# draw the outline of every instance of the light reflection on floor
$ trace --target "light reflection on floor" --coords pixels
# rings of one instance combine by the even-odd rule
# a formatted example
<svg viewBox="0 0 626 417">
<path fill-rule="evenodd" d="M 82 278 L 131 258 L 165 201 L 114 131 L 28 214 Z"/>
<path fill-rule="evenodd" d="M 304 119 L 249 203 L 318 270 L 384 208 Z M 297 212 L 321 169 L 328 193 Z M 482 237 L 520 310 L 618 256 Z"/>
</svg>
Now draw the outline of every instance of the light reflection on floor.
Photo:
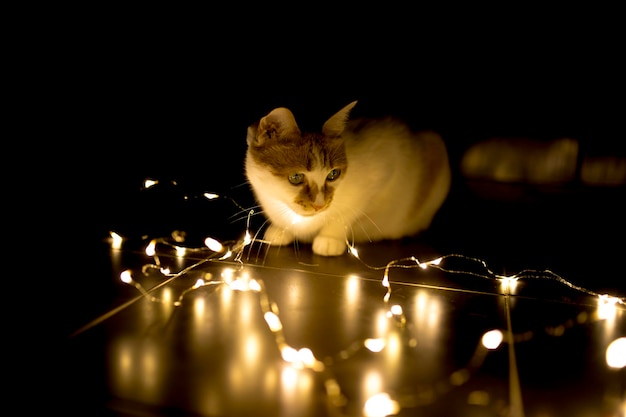
<svg viewBox="0 0 626 417">
<path fill-rule="evenodd" d="M 118 276 L 130 268 L 134 277 L 150 295 L 137 297 L 138 288 L 119 279 L 120 291 L 135 302 L 103 320 L 96 319 L 73 337 L 78 347 L 93 333 L 106 332 L 106 380 L 110 407 L 130 411 L 138 404 L 149 405 L 156 415 L 167 415 L 167 410 L 180 409 L 203 415 L 358 415 L 373 416 L 396 415 L 531 415 L 562 416 L 574 409 L 616 411 L 625 405 L 623 374 L 625 317 L 622 299 L 607 295 L 594 297 L 565 286 L 570 301 L 540 297 L 542 280 L 505 277 L 489 282 L 472 274 L 450 273 L 440 268 L 392 268 L 388 270 L 357 267 L 350 260 L 334 261 L 337 272 L 347 267 L 349 274 L 330 273 L 305 257 L 313 255 L 273 249 L 258 263 L 241 264 L 228 260 L 202 261 L 196 269 L 192 266 L 203 256 L 185 256 L 171 248 L 158 248 L 152 255 L 133 250 L 135 265 L 123 265 L 115 260 Z M 146 269 L 157 257 L 161 267 Z M 567 399 L 572 405 L 564 408 L 559 403 Z M 528 296 L 532 286 L 537 296 Z M 539 360 L 536 351 L 545 353 Z"/>
</svg>

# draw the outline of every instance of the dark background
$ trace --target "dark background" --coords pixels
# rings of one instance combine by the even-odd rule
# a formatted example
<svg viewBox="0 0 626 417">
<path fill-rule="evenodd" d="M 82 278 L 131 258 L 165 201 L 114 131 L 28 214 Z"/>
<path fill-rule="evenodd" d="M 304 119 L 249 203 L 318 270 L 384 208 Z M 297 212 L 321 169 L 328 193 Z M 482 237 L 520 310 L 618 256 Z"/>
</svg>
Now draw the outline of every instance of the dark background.
<svg viewBox="0 0 626 417">
<path fill-rule="evenodd" d="M 414 129 L 436 129 L 446 141 L 456 175 L 461 154 L 474 142 L 496 136 L 522 136 L 546 140 L 567 136 L 579 140 L 582 154 L 626 155 L 623 120 L 625 96 L 623 50 L 624 30 L 616 10 L 564 7 L 478 9 L 458 6 L 445 11 L 363 5 L 342 13 L 320 7 L 283 10 L 264 5 L 253 11 L 248 5 L 230 14 L 226 10 L 106 9 L 39 11 L 22 33 L 28 44 L 17 46 L 14 107 L 19 121 L 17 147 L 9 154 L 25 161 L 9 175 L 18 179 L 18 198 L 43 209 L 18 223 L 37 232 L 61 233 L 68 243 L 98 239 L 117 227 L 143 234 L 148 227 L 168 229 L 183 217 L 172 196 L 139 203 L 136 197 L 145 178 L 177 182 L 180 193 L 193 197 L 205 191 L 234 194 L 244 206 L 254 204 L 243 174 L 246 127 L 278 105 L 292 108 L 302 129 L 317 129 L 332 114 L 352 100 L 359 100 L 353 117 L 392 115 L 405 119 Z M 203 219 L 186 216 L 184 226 L 204 228 Z M 595 221 L 579 217 L 578 222 Z"/>
</svg>

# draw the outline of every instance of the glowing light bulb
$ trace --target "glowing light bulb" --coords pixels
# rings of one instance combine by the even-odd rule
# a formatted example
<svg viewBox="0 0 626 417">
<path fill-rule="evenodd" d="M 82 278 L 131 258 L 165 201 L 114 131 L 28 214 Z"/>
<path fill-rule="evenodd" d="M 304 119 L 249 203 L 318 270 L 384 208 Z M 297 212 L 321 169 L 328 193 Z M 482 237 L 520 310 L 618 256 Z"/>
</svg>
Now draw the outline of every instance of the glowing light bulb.
<svg viewBox="0 0 626 417">
<path fill-rule="evenodd" d="M 386 344 L 384 339 L 380 338 L 369 338 L 364 341 L 364 346 L 369 350 L 376 353 L 380 352 L 384 349 L 385 345 Z"/>
<path fill-rule="evenodd" d="M 120 275 L 120 277 L 121 281 L 127 284 L 131 284 L 133 281 L 132 276 L 130 270 L 124 270 Z"/>
<path fill-rule="evenodd" d="M 123 240 L 122 236 L 113 231 L 110 231 L 111 240 L 111 244 L 112 248 L 116 249 L 120 249 L 122 245 Z"/>
<path fill-rule="evenodd" d="M 283 359 L 287 362 L 291 363 L 296 361 L 298 354 L 296 350 L 290 346 L 286 345 L 281 348 L 281 355 Z"/>
<path fill-rule="evenodd" d="M 264 318 L 269 327 L 272 332 L 276 332 L 282 330 L 282 324 L 278 316 L 274 313 L 270 311 L 269 311 L 264 314 Z"/>
<path fill-rule="evenodd" d="M 246 286 L 245 285 L 242 281 L 241 279 L 236 279 L 232 281 L 228 283 L 227 283 L 230 288 L 235 291 L 244 291 L 246 290 Z"/>
<path fill-rule="evenodd" d="M 147 179 L 144 182 L 144 188 L 149 188 L 157 184 L 158 184 L 158 182 L 157 180 Z"/>
<path fill-rule="evenodd" d="M 204 243 L 208 248 L 214 252 L 222 252 L 224 248 L 222 244 L 218 241 L 217 240 L 210 237 L 207 237 L 204 242 Z"/>
<path fill-rule="evenodd" d="M 392 305 L 390 309 L 391 314 L 396 315 L 394 316 L 399 316 L 403 314 L 403 310 L 401 306 L 399 305 Z"/>
<path fill-rule="evenodd" d="M 154 240 L 151 240 L 147 247 L 146 246 L 145 253 L 149 256 L 154 256 L 156 253 L 156 240 L 152 239 Z"/>
<path fill-rule="evenodd" d="M 221 275 L 224 280 L 228 283 L 229 282 L 233 279 L 234 271 L 232 268 L 224 268 L 222 271 Z"/>
<path fill-rule="evenodd" d="M 249 290 L 256 292 L 260 292 L 262 290 L 261 285 L 258 281 L 254 279 L 250 279 L 248 286 Z"/>
<path fill-rule="evenodd" d="M 314 366 L 316 362 L 316 360 L 311 349 L 305 347 L 298 350 L 298 360 L 304 364 L 305 366 L 310 367 Z"/>
<path fill-rule="evenodd" d="M 626 367 L 626 337 L 620 337 L 609 344 L 606 350 L 606 361 L 608 366 L 612 368 L 622 368 Z"/>
<path fill-rule="evenodd" d="M 247 229 L 246 231 L 243 244 L 245 245 L 243 246 L 249 245 L 252 241 L 252 239 L 249 231 Z"/>
<path fill-rule="evenodd" d="M 389 288 L 390 287 L 389 278 L 387 272 L 386 272 L 381 283 L 383 287 Z"/>
<path fill-rule="evenodd" d="M 518 281 L 518 277 L 509 277 L 503 276 L 505 277 L 500 277 L 500 284 L 501 288 L 504 293 L 509 293 L 514 291 L 517 286 Z"/>
<path fill-rule="evenodd" d="M 440 256 L 439 258 L 429 261 L 428 264 L 437 265 L 437 266 L 441 263 L 442 259 Z"/>
<path fill-rule="evenodd" d="M 383 417 L 396 414 L 400 411 L 400 407 L 398 402 L 392 399 L 388 393 L 379 393 L 369 398 L 366 402 L 364 408 L 364 415 L 367 417 Z"/>
<path fill-rule="evenodd" d="M 492 330 L 485 333 L 482 338 L 482 343 L 484 347 L 490 350 L 493 350 L 499 347 L 503 339 L 503 334 L 501 331 L 496 329 L 497 330 Z"/>
<path fill-rule="evenodd" d="M 231 250 L 228 250 L 223 256 L 219 258 L 219 260 L 223 260 L 227 259 L 231 257 L 233 253 Z"/>
<path fill-rule="evenodd" d="M 184 256 L 186 252 L 186 248 L 184 247 L 177 246 L 176 249 L 176 256 L 179 257 L 184 257 Z"/>
<path fill-rule="evenodd" d="M 598 300 L 598 316 L 601 320 L 613 318 L 616 315 L 617 311 L 616 305 L 619 299 L 615 297 L 612 297 L 607 294 L 599 295 Z"/>
<path fill-rule="evenodd" d="M 137 282 L 133 280 L 131 274 L 130 270 L 124 270 L 120 275 L 120 277 L 121 281 L 127 284 L 132 285 L 144 295 L 152 301 L 157 301 L 158 299 L 149 295 L 141 285 Z"/>
<path fill-rule="evenodd" d="M 349 246 L 349 250 L 352 255 L 357 258 L 359 257 L 358 250 L 353 246 Z"/>
<path fill-rule="evenodd" d="M 219 198 L 219 194 L 209 193 L 208 192 L 203 194 L 204 197 L 210 200 L 214 199 Z"/>
</svg>

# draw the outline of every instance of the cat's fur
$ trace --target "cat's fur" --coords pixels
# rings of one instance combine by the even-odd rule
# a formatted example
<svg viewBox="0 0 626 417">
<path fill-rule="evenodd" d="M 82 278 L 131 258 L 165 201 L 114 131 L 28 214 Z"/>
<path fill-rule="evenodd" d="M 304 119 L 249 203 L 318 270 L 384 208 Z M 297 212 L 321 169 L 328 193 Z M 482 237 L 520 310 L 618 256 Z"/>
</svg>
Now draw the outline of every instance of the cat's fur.
<svg viewBox="0 0 626 417">
<path fill-rule="evenodd" d="M 347 121 L 349 113 L 356 104 L 355 100 L 325 122 L 320 133 L 301 132 L 291 111 L 283 107 L 275 109 L 248 128 L 245 173 L 257 200 L 270 223 L 263 238 L 273 245 L 285 245 L 297 240 L 301 242 L 312 242 L 313 253 L 332 257 L 346 253 L 347 245 L 358 242 L 400 238 L 413 235 L 428 228 L 449 193 L 451 175 L 447 151 L 441 137 L 433 132 L 412 133 L 406 124 L 392 118 Z"/>
</svg>

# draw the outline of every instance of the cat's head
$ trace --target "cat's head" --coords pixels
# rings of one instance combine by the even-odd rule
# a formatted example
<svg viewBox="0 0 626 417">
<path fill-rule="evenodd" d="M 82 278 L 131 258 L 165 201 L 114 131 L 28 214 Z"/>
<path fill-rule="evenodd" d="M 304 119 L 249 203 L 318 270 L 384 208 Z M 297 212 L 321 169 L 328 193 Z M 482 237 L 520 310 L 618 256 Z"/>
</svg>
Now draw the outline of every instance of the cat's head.
<svg viewBox="0 0 626 417">
<path fill-rule="evenodd" d="M 279 201 L 300 216 L 312 216 L 327 209 L 332 201 L 335 190 L 342 180 L 348 167 L 344 143 L 342 136 L 350 110 L 356 105 L 356 101 L 344 107 L 324 123 L 320 133 L 301 132 L 291 111 L 283 107 L 275 109 L 247 129 L 247 149 L 246 172 L 249 180 L 258 196 Z"/>
</svg>

